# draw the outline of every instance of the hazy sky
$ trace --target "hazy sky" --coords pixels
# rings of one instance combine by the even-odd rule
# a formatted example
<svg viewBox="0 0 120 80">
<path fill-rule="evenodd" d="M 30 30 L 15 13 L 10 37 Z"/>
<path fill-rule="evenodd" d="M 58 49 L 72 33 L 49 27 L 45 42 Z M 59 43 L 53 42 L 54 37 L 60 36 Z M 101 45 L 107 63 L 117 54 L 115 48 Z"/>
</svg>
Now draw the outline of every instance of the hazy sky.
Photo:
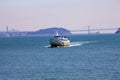
<svg viewBox="0 0 120 80">
<path fill-rule="evenodd" d="M 0 0 L 0 31 L 5 29 L 8 24 L 9 28 L 19 30 L 31 30 L 31 31 L 45 28 L 52 27 L 63 27 L 71 30 L 82 29 L 87 29 L 88 24 L 89 25 L 93 28 L 115 28 L 120 27 L 120 0 Z"/>
</svg>

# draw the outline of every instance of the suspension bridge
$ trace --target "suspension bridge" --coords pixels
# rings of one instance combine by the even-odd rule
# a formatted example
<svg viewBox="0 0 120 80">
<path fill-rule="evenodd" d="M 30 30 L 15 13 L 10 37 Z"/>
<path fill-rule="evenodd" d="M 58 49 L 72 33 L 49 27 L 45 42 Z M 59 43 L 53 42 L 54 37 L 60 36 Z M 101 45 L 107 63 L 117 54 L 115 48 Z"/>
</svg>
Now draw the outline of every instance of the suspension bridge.
<svg viewBox="0 0 120 80">
<path fill-rule="evenodd" d="M 88 28 L 89 29 L 77 30 L 71 30 L 72 33 L 80 33 L 84 32 L 90 34 L 93 32 L 97 32 L 108 31 L 117 31 L 119 29 L 120 29 L 120 28 L 108 28 L 95 29 L 91 29 L 89 25 Z"/>
</svg>

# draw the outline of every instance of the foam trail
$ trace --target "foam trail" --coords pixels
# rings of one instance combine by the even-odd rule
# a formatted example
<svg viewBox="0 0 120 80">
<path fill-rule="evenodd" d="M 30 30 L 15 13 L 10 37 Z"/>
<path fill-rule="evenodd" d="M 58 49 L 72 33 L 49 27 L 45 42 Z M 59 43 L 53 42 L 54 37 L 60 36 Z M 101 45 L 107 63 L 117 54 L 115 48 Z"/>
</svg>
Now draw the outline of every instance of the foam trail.
<svg viewBox="0 0 120 80">
<path fill-rule="evenodd" d="M 44 47 L 49 48 L 52 46 L 48 45 Z"/>
<path fill-rule="evenodd" d="M 71 42 L 71 45 L 69 47 L 75 46 L 79 46 L 84 45 L 82 43 L 78 42 Z"/>
<path fill-rule="evenodd" d="M 81 46 L 85 44 L 93 43 L 97 41 L 81 41 L 79 42 L 71 42 L 71 43 L 70 47 L 75 46 Z"/>
<path fill-rule="evenodd" d="M 79 42 L 71 42 L 70 46 L 61 46 L 64 47 L 72 47 L 77 46 L 81 46 L 85 44 L 93 43 L 97 41 L 81 41 Z M 49 48 L 52 46 L 48 45 L 44 47 Z"/>
</svg>

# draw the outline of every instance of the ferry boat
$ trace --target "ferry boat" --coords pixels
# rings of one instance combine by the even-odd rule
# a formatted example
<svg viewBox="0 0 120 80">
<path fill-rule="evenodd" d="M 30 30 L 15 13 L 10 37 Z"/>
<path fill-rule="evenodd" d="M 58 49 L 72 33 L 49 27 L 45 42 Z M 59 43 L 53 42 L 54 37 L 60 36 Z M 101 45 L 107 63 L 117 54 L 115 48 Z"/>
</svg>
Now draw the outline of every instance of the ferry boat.
<svg viewBox="0 0 120 80">
<path fill-rule="evenodd" d="M 66 46 L 69 46 L 70 44 L 70 40 L 65 36 L 60 36 L 56 31 L 56 35 L 52 38 L 50 39 L 50 43 L 51 47 Z"/>
</svg>

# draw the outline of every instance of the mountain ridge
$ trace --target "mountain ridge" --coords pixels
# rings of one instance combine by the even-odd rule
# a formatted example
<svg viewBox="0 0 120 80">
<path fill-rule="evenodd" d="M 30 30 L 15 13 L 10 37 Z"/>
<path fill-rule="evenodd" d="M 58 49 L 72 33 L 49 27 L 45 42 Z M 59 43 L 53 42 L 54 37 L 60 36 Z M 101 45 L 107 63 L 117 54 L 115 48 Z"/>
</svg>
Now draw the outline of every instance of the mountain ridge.
<svg viewBox="0 0 120 80">
<path fill-rule="evenodd" d="M 34 32 L 30 32 L 27 34 L 38 34 L 45 35 L 49 34 L 50 35 L 54 35 L 57 31 L 59 34 L 68 35 L 72 34 L 70 31 L 64 28 L 53 27 L 51 28 L 41 29 Z"/>
</svg>

